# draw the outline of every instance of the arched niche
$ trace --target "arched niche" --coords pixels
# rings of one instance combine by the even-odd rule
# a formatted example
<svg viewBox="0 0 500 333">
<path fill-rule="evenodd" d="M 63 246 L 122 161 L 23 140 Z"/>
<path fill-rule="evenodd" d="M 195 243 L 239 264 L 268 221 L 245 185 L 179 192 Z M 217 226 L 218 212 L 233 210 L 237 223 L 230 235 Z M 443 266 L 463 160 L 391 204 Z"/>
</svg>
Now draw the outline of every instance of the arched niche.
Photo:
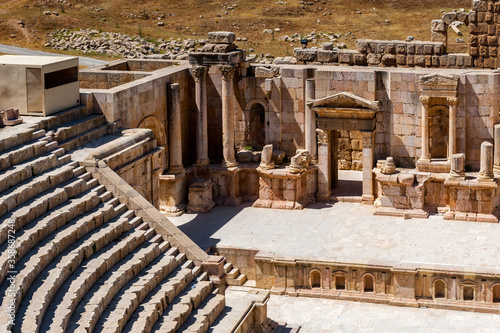
<svg viewBox="0 0 500 333">
<path fill-rule="evenodd" d="M 153 131 L 155 139 L 156 139 L 158 147 L 162 147 L 166 146 L 167 142 L 166 130 L 162 122 L 155 116 L 147 116 L 139 123 L 138 128 L 143 128 L 150 129 Z"/>
<path fill-rule="evenodd" d="M 433 298 L 436 299 L 443 299 L 447 298 L 447 285 L 445 281 L 441 279 L 436 279 L 433 283 Z"/>
<path fill-rule="evenodd" d="M 268 127 L 266 118 L 266 114 L 268 110 L 268 106 L 266 102 L 260 99 L 252 99 L 246 104 L 245 111 L 245 117 L 247 126 L 245 130 L 245 143 L 249 145 L 258 150 L 262 149 L 265 144 L 266 146 L 268 134 L 267 136 Z"/>
<path fill-rule="evenodd" d="M 311 288 L 321 288 L 322 286 L 322 276 L 321 272 L 317 269 L 314 269 L 310 271 L 309 276 L 309 280 Z"/>
<path fill-rule="evenodd" d="M 375 278 L 373 274 L 369 273 L 365 273 L 362 278 L 362 288 L 363 292 L 374 292 L 375 290 Z"/>
</svg>

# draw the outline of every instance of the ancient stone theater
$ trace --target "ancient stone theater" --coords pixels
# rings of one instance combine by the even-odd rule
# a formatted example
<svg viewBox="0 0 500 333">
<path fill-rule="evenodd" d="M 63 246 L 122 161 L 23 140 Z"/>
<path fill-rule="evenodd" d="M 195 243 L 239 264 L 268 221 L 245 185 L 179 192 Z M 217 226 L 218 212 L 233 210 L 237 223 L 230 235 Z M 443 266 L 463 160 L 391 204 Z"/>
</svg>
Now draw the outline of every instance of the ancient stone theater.
<svg viewBox="0 0 500 333">
<path fill-rule="evenodd" d="M 373 207 L 373 214 L 406 220 L 438 218 L 464 224 L 465 233 L 490 222 L 493 231 L 499 221 L 500 129 L 500 38 L 500 2 L 474 0 L 472 10 L 444 13 L 442 19 L 430 21 L 431 41 L 357 40 L 357 50 L 335 49 L 329 43 L 320 48 L 296 48 L 293 63 L 258 64 L 234 43 L 237 37 L 232 32 L 210 32 L 206 44 L 184 60 L 126 59 L 80 70 L 77 57 L 0 56 L 0 294 L 2 331 L 19 332 L 278 332 L 276 324 L 267 314 L 269 293 L 293 296 L 320 297 L 404 306 L 500 313 L 500 280 L 496 248 L 480 262 L 424 263 L 411 261 L 355 260 L 348 258 L 287 258 L 248 249 L 201 248 L 168 219 L 185 214 L 209 215 L 215 206 L 251 205 L 260 211 L 289 210 L 299 213 L 318 201 Z M 447 53 L 448 26 L 458 21 L 468 26 L 468 53 Z M 225 294 L 228 285 L 242 286 L 249 279 L 252 286 L 236 306 L 227 304 Z M 360 176 L 360 188 L 340 187 L 345 170 Z"/>
</svg>

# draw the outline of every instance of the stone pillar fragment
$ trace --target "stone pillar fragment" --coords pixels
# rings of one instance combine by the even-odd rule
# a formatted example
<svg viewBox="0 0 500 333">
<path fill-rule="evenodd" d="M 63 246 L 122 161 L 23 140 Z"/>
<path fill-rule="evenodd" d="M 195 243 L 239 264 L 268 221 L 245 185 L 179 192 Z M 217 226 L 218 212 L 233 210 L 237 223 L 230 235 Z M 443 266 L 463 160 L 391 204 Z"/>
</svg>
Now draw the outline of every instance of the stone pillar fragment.
<svg viewBox="0 0 500 333">
<path fill-rule="evenodd" d="M 373 157 L 373 132 L 361 132 L 363 137 L 362 139 L 363 149 L 363 184 L 362 197 L 363 203 L 367 204 L 371 204 L 374 202 L 373 179 L 373 170 L 372 172 L 374 158 Z"/>
<path fill-rule="evenodd" d="M 426 96 L 421 96 L 420 101 L 422 104 L 422 113 L 421 117 L 422 121 L 422 151 L 420 159 L 426 161 L 430 161 L 429 144 L 429 133 L 428 116 L 428 112 L 430 97 Z"/>
<path fill-rule="evenodd" d="M 185 171 L 182 162 L 182 146 L 181 123 L 180 93 L 179 83 L 169 85 L 171 101 L 171 109 L 169 113 L 168 129 L 169 139 L 169 152 L 170 160 L 168 173 L 175 174 L 183 173 Z"/>
<path fill-rule="evenodd" d="M 496 174 L 500 174 L 500 124 L 496 124 L 494 127 L 494 173 Z"/>
<path fill-rule="evenodd" d="M 273 149 L 273 145 L 269 143 L 269 145 L 264 146 L 261 153 L 261 161 L 259 167 L 260 168 L 266 170 L 272 169 L 276 166 L 272 160 Z"/>
<path fill-rule="evenodd" d="M 320 201 L 328 201 L 330 197 L 331 193 L 332 185 L 332 166 L 331 131 L 327 130 L 317 129 L 316 131 L 318 135 L 318 188 L 317 199 Z"/>
<path fill-rule="evenodd" d="M 223 154 L 224 160 L 222 165 L 226 167 L 234 167 L 238 165 L 235 157 L 234 140 L 234 107 L 233 109 L 234 92 L 233 81 L 235 69 L 233 66 L 219 66 L 219 69 L 222 75 L 222 132 Z"/>
<path fill-rule="evenodd" d="M 296 155 L 291 158 L 291 162 L 289 166 L 287 168 L 289 172 L 293 174 L 298 173 L 303 170 L 302 165 L 302 154 L 298 153 Z"/>
<path fill-rule="evenodd" d="M 312 157 L 312 160 L 317 161 L 317 150 L 316 127 L 316 117 L 315 112 L 306 104 L 309 102 L 315 99 L 315 81 L 312 79 L 306 79 L 306 89 L 305 96 L 306 94 L 305 103 L 306 101 L 305 112 L 305 148 L 308 150 Z"/>
<path fill-rule="evenodd" d="M 480 171 L 478 177 L 478 181 L 493 181 L 493 145 L 489 142 L 484 142 L 481 144 L 480 167 Z"/>
<path fill-rule="evenodd" d="M 449 179 L 456 179 L 463 180 L 465 179 L 464 164 L 464 155 L 462 154 L 453 154 L 451 157 L 451 168 L 449 176 Z"/>
<path fill-rule="evenodd" d="M 201 66 L 197 66 L 193 68 L 192 72 L 195 82 L 195 98 L 197 110 L 196 125 L 196 145 L 197 153 L 196 166 L 205 166 L 209 164 L 208 151 L 208 136 L 207 113 L 206 84 L 207 67 Z"/>
<path fill-rule="evenodd" d="M 456 153 L 456 114 L 458 98 L 449 98 L 447 99 L 449 106 L 449 136 L 448 155 L 448 159 L 450 160 L 452 156 L 452 155 Z"/>
</svg>

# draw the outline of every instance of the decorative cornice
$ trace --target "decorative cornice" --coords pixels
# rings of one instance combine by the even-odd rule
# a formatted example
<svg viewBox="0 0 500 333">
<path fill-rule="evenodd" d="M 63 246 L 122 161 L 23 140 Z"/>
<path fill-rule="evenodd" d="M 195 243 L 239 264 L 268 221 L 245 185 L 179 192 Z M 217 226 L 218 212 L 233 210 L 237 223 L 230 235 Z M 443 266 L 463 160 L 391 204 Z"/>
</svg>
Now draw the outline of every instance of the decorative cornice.
<svg viewBox="0 0 500 333">
<path fill-rule="evenodd" d="M 453 85 L 457 86 L 458 84 L 459 79 L 457 75 L 434 74 L 433 74 L 428 75 L 420 76 L 419 80 L 419 84 L 424 85 Z"/>
</svg>

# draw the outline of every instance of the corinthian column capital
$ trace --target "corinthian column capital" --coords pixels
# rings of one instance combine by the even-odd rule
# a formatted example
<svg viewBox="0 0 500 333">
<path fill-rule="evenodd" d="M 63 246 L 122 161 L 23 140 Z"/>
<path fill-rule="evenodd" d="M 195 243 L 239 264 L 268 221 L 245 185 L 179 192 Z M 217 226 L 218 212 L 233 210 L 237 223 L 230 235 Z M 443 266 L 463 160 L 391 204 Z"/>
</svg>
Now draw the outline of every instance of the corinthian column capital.
<svg viewBox="0 0 500 333">
<path fill-rule="evenodd" d="M 430 97 L 428 96 L 420 96 L 419 99 L 421 103 L 425 105 L 429 104 L 430 100 Z"/>
<path fill-rule="evenodd" d="M 194 76 L 195 81 L 199 81 L 202 79 L 204 79 L 207 73 L 207 67 L 203 66 L 194 66 L 192 70 L 193 78 Z"/>
<path fill-rule="evenodd" d="M 447 98 L 447 101 L 450 106 L 456 106 L 458 102 L 458 98 L 454 97 L 452 98 Z"/>
<path fill-rule="evenodd" d="M 222 75 L 223 79 L 224 80 L 229 81 L 233 79 L 234 77 L 235 67 L 233 66 L 229 66 L 225 65 L 227 66 L 219 66 L 219 70 Z"/>
</svg>

